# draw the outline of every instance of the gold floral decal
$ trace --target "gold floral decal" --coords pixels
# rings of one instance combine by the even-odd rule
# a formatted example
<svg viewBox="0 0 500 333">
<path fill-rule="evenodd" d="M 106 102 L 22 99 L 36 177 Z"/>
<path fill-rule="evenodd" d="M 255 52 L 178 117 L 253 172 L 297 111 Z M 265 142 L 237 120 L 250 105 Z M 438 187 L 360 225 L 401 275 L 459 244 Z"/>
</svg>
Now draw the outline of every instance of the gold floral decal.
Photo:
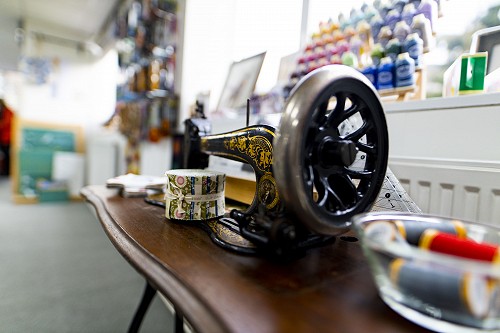
<svg viewBox="0 0 500 333">
<path fill-rule="evenodd" d="M 229 150 L 238 151 L 247 155 L 253 160 L 255 164 L 261 171 L 265 171 L 269 170 L 272 164 L 272 145 L 270 141 L 264 136 L 257 135 L 255 136 L 242 136 L 232 137 L 228 140 L 225 140 L 224 143 L 225 148 Z"/>
</svg>

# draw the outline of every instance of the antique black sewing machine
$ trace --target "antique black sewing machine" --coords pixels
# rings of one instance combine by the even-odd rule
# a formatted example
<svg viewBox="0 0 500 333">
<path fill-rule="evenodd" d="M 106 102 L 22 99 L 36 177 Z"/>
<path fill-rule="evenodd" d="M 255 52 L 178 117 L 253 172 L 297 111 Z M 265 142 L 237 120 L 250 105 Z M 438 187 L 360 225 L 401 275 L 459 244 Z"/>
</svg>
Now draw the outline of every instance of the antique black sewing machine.
<svg viewBox="0 0 500 333">
<path fill-rule="evenodd" d="M 255 196 L 251 205 L 245 210 L 232 210 L 230 216 L 217 221 L 239 234 L 254 245 L 253 250 L 268 252 L 279 255 L 296 252 L 331 240 L 336 236 L 348 231 L 351 225 L 350 216 L 369 210 L 378 194 L 386 172 L 388 156 L 388 132 L 383 109 L 376 90 L 364 76 L 352 68 L 340 65 L 332 65 L 323 67 L 308 74 L 295 86 L 286 102 L 279 127 L 275 128 L 265 125 L 248 126 L 231 132 L 220 134 L 211 134 L 204 117 L 187 119 L 185 123 L 184 152 L 184 168 L 207 168 L 209 154 L 247 163 L 253 168 L 256 178 Z M 235 250 L 243 249 L 236 245 Z"/>
</svg>

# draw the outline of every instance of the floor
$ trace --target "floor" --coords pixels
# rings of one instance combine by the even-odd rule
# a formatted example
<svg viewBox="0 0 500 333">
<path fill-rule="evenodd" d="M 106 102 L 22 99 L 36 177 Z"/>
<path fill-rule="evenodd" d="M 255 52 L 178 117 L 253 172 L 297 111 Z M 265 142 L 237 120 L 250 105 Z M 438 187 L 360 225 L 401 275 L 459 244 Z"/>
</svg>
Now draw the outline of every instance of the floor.
<svg viewBox="0 0 500 333">
<path fill-rule="evenodd" d="M 16 205 L 12 203 L 10 181 L 4 177 L 0 179 L 0 332 L 126 332 L 143 291 L 144 279 L 124 260 L 104 234 L 99 223 L 92 213 L 90 206 L 83 202 L 66 202 L 29 205 Z M 141 327 L 141 332 L 173 332 L 173 318 L 159 298 L 156 296 Z"/>
</svg>

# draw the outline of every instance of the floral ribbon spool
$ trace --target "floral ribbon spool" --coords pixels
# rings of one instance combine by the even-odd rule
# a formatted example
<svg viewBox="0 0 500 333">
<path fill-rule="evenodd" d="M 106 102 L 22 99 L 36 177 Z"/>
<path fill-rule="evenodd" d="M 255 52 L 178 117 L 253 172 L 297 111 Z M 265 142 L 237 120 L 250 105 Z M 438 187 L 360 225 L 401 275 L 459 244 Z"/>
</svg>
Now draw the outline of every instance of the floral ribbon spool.
<svg viewBox="0 0 500 333">
<path fill-rule="evenodd" d="M 166 218 L 171 219 L 191 221 L 206 220 L 223 216 L 225 212 L 224 190 L 225 186 L 225 174 L 218 172 L 204 170 L 188 169 L 176 169 L 170 170 L 165 173 L 168 179 L 166 186 L 165 198 L 166 202 Z"/>
</svg>

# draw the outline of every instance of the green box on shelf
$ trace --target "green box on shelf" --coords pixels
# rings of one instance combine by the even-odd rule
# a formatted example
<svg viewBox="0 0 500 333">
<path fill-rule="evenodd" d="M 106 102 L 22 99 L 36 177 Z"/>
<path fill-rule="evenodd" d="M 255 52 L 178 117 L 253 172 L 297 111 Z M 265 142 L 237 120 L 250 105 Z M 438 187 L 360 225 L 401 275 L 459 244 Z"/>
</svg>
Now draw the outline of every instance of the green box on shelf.
<svg viewBox="0 0 500 333">
<path fill-rule="evenodd" d="M 478 52 L 480 53 L 468 54 L 462 55 L 461 60 L 461 66 L 459 88 L 459 95 L 478 93 L 483 92 L 484 88 L 484 83 L 486 74 L 486 70 L 488 53 L 486 52 Z"/>
</svg>

